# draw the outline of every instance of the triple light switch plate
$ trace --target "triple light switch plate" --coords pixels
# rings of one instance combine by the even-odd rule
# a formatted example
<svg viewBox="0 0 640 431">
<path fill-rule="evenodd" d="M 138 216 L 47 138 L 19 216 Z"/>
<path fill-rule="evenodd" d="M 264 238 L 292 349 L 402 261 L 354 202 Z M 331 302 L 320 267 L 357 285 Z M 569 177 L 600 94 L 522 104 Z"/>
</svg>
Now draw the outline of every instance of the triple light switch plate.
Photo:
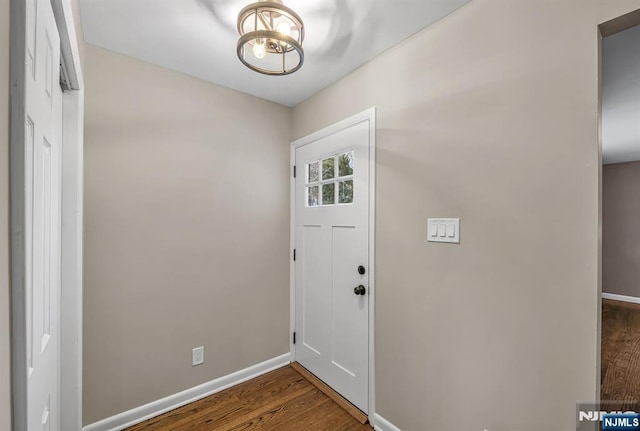
<svg viewBox="0 0 640 431">
<path fill-rule="evenodd" d="M 431 242 L 456 243 L 456 244 L 460 243 L 460 218 L 428 218 L 428 241 Z"/>
</svg>

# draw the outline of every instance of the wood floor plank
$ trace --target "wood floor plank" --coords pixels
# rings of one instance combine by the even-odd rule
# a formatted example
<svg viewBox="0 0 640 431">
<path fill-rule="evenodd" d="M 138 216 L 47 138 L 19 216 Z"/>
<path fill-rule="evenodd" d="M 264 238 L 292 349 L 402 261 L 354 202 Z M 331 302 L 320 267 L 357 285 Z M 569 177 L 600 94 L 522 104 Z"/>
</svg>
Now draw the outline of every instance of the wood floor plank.
<svg viewBox="0 0 640 431">
<path fill-rule="evenodd" d="M 284 431 L 289 429 L 294 430 L 298 429 L 299 424 L 307 422 L 302 419 L 306 411 L 310 412 L 314 415 L 326 413 L 326 407 L 331 401 L 320 396 L 320 392 L 316 389 L 309 388 L 308 392 L 290 402 L 282 403 L 267 411 L 257 412 L 250 418 L 241 422 L 230 428 L 223 430 L 226 431 L 263 430 L 280 430 Z"/>
<path fill-rule="evenodd" d="M 179 422 L 173 424 L 172 430 L 181 431 L 200 429 L 203 420 L 216 422 L 217 429 L 224 431 L 232 428 L 247 415 L 257 415 L 274 408 L 281 403 L 290 402 L 304 395 L 309 389 L 301 379 L 290 379 L 291 373 L 286 373 L 279 373 L 279 379 L 271 384 L 262 386 L 257 390 L 251 386 L 253 382 L 248 382 L 246 390 L 240 392 L 235 398 L 229 399 L 224 403 L 219 403 L 215 400 L 208 400 L 212 408 L 206 409 L 201 407 L 197 414 L 187 415 Z"/>
<path fill-rule="evenodd" d="M 296 391 L 296 385 L 300 386 L 302 379 L 291 379 L 286 377 L 292 374 L 284 368 L 251 380 L 251 384 L 242 384 L 221 392 L 214 397 L 208 397 L 177 409 L 156 418 L 130 428 L 131 431 L 145 431 L 158 429 L 168 423 L 172 424 L 172 430 L 182 429 L 182 425 L 197 421 L 202 416 L 211 415 L 211 408 L 215 405 L 215 419 L 223 421 L 225 417 L 239 414 L 256 406 L 247 405 L 247 399 L 258 404 L 265 397 L 275 394 L 281 394 L 285 396 L 291 391 Z"/>
<path fill-rule="evenodd" d="M 203 399 L 177 409 L 129 428 L 126 431 L 240 431 L 246 430 L 269 431 L 372 431 L 370 426 L 361 424 L 291 367 L 287 366 Z"/>
<path fill-rule="evenodd" d="M 344 398 L 325 383 L 297 362 L 291 363 L 291 367 L 299 373 L 331 399 L 350 414 L 362 424 L 367 423 L 368 419 L 366 415 L 356 407 L 352 405 L 349 401 Z"/>
<path fill-rule="evenodd" d="M 608 300 L 603 300 L 602 317 L 601 362 L 601 400 L 606 401 L 615 401 L 622 402 L 625 409 L 635 410 L 639 407 L 638 400 L 640 400 L 640 307 L 634 304 Z"/>
<path fill-rule="evenodd" d="M 255 400 L 239 399 L 238 407 L 228 411 L 222 416 L 214 414 L 210 411 L 205 411 L 196 421 L 195 417 L 189 417 L 179 426 L 173 426 L 172 430 L 178 431 L 197 430 L 202 430 L 207 429 L 207 423 L 215 423 L 217 431 L 228 431 L 236 429 L 247 421 L 247 417 L 253 418 L 267 416 L 272 412 L 276 411 L 284 405 L 293 405 L 301 399 L 305 398 L 309 392 L 309 387 L 303 387 L 296 391 L 285 394 L 281 394 L 277 397 L 268 397 L 262 400 Z"/>
</svg>

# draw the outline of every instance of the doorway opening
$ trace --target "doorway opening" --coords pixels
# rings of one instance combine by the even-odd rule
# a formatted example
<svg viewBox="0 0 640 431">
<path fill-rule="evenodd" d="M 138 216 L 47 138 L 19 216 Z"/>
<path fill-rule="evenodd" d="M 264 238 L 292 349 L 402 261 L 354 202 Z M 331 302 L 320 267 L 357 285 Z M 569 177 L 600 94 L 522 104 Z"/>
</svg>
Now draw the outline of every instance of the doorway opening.
<svg viewBox="0 0 640 431">
<path fill-rule="evenodd" d="M 601 410 L 640 411 L 640 314 L 640 54 L 640 10 L 601 25 L 601 67 L 600 72 L 601 94 L 601 135 L 602 151 L 601 190 L 602 254 L 601 283 L 602 291 L 600 385 Z"/>
</svg>

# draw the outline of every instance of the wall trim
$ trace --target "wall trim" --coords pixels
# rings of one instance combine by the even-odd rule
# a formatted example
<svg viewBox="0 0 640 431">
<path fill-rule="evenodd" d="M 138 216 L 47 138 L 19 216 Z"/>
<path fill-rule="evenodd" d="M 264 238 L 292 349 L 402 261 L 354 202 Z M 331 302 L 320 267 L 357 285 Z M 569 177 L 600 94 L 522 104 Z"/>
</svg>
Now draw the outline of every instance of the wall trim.
<svg viewBox="0 0 640 431">
<path fill-rule="evenodd" d="M 144 405 L 132 409 L 83 427 L 82 431 L 119 431 L 172 410 L 219 392 L 287 365 L 290 363 L 290 352 L 208 382 Z"/>
<path fill-rule="evenodd" d="M 640 298 L 615 294 L 607 293 L 602 292 L 602 299 L 606 299 L 624 302 L 632 303 L 636 304 L 640 304 Z"/>
<path fill-rule="evenodd" d="M 375 415 L 374 430 L 377 431 L 401 431 L 400 429 L 384 418 L 377 413 Z"/>
</svg>

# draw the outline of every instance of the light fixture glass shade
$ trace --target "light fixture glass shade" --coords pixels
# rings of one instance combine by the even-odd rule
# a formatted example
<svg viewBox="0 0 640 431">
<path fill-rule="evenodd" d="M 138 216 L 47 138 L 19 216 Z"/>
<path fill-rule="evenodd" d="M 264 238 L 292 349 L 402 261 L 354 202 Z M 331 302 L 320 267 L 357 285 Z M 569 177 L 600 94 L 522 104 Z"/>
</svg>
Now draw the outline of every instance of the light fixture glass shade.
<svg viewBox="0 0 640 431">
<path fill-rule="evenodd" d="M 292 10 L 284 5 L 279 1 L 267 0 L 250 4 L 239 13 L 237 26 L 240 37 L 237 44 L 237 55 L 241 62 L 254 71 L 269 75 L 285 75 L 290 74 L 300 69 L 304 62 L 304 52 L 302 45 L 304 38 L 304 25 L 300 17 Z"/>
</svg>

